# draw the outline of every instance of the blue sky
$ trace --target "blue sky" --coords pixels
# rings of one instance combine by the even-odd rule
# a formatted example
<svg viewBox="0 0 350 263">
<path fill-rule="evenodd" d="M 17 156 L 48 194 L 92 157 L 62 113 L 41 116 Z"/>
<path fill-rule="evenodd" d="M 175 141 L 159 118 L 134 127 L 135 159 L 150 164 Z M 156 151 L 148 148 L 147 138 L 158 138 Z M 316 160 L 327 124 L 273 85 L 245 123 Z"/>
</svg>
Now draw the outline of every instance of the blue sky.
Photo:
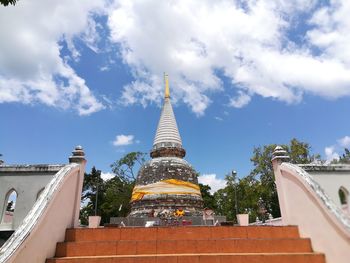
<svg viewBox="0 0 350 263">
<path fill-rule="evenodd" d="M 65 163 L 75 145 L 81 144 L 86 152 L 89 171 L 93 165 L 105 173 L 110 172 L 110 164 L 131 150 L 147 152 L 151 149 L 159 117 L 163 91 L 163 72 L 169 73 L 173 105 L 184 147 L 187 151 L 186 158 L 213 188 L 221 187 L 224 175 L 235 168 L 240 176 L 247 175 L 251 168 L 250 158 L 254 147 L 272 143 L 285 143 L 294 138 L 310 143 L 314 153 L 320 153 L 324 159 L 336 158 L 350 143 L 350 124 L 348 116 L 350 111 L 350 17 L 350 4 L 346 1 L 283 0 L 277 1 L 167 1 L 50 1 L 50 5 L 43 1 L 19 1 L 15 7 L 0 7 L 0 120 L 0 150 L 6 163 Z"/>
</svg>

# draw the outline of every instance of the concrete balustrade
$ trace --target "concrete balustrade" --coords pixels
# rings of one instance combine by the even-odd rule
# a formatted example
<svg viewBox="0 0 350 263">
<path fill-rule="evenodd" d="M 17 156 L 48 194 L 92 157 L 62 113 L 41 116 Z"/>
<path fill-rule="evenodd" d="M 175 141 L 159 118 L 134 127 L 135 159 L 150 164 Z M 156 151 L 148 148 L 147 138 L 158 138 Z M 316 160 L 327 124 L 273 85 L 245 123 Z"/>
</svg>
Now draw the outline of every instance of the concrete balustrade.
<svg viewBox="0 0 350 263">
<path fill-rule="evenodd" d="M 340 206 L 334 202 L 315 179 L 308 173 L 297 165 L 289 163 L 285 151 L 279 147 L 276 154 L 272 160 L 277 188 L 283 224 L 287 225 L 291 224 L 298 225 L 301 237 L 311 237 L 314 250 L 325 253 L 327 262 L 348 263 L 350 256 L 350 219 L 347 214 L 343 212 Z"/>
<path fill-rule="evenodd" d="M 44 263 L 46 258 L 54 256 L 57 242 L 63 242 L 65 235 L 65 229 L 72 227 L 77 227 L 79 223 L 79 213 L 82 187 L 86 161 L 81 147 L 79 146 L 73 151 L 73 155 L 70 158 L 70 164 L 63 166 L 53 177 L 45 187 L 34 204 L 11 237 L 0 249 L 0 263 Z"/>
</svg>

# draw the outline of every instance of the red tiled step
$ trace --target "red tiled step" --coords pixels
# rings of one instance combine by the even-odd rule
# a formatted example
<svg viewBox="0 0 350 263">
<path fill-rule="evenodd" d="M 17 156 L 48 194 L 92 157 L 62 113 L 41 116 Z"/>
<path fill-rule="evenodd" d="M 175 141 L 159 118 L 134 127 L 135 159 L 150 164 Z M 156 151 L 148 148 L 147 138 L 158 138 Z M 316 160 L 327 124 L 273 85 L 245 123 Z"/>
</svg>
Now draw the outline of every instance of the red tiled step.
<svg viewBox="0 0 350 263">
<path fill-rule="evenodd" d="M 72 257 L 48 259 L 45 263 L 233 263 L 231 262 L 238 263 L 325 263 L 324 255 L 316 253 L 262 253 L 255 254 L 253 253 L 241 253 L 239 254 L 188 254 L 154 255 L 121 256 L 77 257 Z"/>
<path fill-rule="evenodd" d="M 57 243 L 56 258 L 48 259 L 46 263 L 137 263 L 154 263 L 158 262 L 187 263 L 268 263 L 325 263 L 324 254 L 312 253 L 311 243 L 309 239 L 300 238 L 297 227 L 293 226 L 276 227 L 272 226 L 249 226 L 247 227 L 166 227 L 144 228 L 111 228 L 89 229 L 67 229 L 66 234 L 66 242 Z"/>
<path fill-rule="evenodd" d="M 188 240 L 207 239 L 234 238 L 298 238 L 299 236 L 298 228 L 295 226 L 285 226 L 281 227 L 275 226 L 260 226 L 238 227 L 194 227 L 169 227 L 135 228 L 118 228 L 78 229 L 67 229 L 66 234 L 66 241 L 106 241 L 129 240 L 183 240 L 184 238 Z"/>
<path fill-rule="evenodd" d="M 129 255 L 144 254 L 195 253 L 261 253 L 290 252 L 312 252 L 311 243 L 309 239 L 289 239 L 244 239 L 240 238 L 238 239 L 197 240 L 172 240 L 128 241 L 98 241 L 89 242 L 85 241 L 81 242 L 66 242 L 57 244 L 56 257 L 88 256 L 103 255 Z"/>
</svg>

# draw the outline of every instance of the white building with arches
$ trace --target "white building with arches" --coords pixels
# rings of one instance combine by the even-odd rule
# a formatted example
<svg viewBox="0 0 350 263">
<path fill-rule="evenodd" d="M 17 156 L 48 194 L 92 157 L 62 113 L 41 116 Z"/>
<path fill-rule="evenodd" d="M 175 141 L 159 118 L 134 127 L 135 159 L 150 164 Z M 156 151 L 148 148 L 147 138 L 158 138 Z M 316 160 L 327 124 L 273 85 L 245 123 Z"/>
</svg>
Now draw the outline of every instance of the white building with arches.
<svg viewBox="0 0 350 263">
<path fill-rule="evenodd" d="M 81 146 L 76 146 L 69 158 L 69 163 L 62 165 L 7 165 L 0 161 L 0 263 L 24 263 L 31 262 L 39 263 L 54 255 L 56 248 L 56 243 L 64 241 L 66 229 L 79 226 L 79 213 L 81 201 L 81 194 L 83 183 L 86 162 L 85 158 L 85 154 Z"/>
<path fill-rule="evenodd" d="M 64 165 L 3 165 L 0 165 L 0 231 L 7 230 L 5 231 L 15 230 L 21 223 L 32 207 L 47 184 L 51 181 L 54 176 Z M 11 211 L 8 211 L 8 204 L 11 200 L 13 204 Z"/>
<path fill-rule="evenodd" d="M 314 180 L 318 183 L 334 202 L 346 213 L 350 216 L 350 194 L 349 196 L 350 188 L 350 165 L 348 164 L 317 165 L 313 164 L 300 164 L 302 165 L 297 165 L 308 173 L 313 176 Z"/>
</svg>

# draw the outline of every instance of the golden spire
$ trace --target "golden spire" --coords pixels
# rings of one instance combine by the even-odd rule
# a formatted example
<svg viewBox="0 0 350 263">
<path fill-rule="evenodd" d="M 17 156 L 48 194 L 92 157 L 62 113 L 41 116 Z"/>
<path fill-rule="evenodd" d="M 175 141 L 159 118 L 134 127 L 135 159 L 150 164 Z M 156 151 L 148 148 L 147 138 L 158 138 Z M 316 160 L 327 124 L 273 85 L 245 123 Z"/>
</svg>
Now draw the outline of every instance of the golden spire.
<svg viewBox="0 0 350 263">
<path fill-rule="evenodd" d="M 164 73 L 165 87 L 165 98 L 170 98 L 170 92 L 169 85 L 168 74 Z"/>
</svg>

